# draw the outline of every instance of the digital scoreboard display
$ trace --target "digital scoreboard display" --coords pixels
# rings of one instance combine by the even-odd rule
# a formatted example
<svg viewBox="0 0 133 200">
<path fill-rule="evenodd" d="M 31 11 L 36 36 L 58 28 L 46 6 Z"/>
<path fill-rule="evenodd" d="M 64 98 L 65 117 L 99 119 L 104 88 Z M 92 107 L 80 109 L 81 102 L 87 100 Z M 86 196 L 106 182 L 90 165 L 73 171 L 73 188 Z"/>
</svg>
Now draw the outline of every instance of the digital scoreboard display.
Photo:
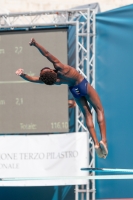
<svg viewBox="0 0 133 200">
<path fill-rule="evenodd" d="M 13 32 L 0 32 L 0 134 L 4 134 L 35 133 L 43 133 L 64 132 L 68 132 L 68 89 L 67 85 L 53 86 L 48 86 L 44 84 L 31 83 L 24 80 L 20 77 L 15 74 L 16 70 L 20 68 L 24 69 L 25 73 L 32 76 L 39 76 L 40 70 L 44 67 L 49 67 L 53 68 L 53 64 L 48 61 L 45 57 L 41 55 L 37 48 L 29 45 L 31 38 L 35 38 L 35 40 L 43 46 L 52 54 L 56 57 L 63 63 L 67 64 L 67 29 L 52 29 L 48 30 L 44 30 Z"/>
</svg>

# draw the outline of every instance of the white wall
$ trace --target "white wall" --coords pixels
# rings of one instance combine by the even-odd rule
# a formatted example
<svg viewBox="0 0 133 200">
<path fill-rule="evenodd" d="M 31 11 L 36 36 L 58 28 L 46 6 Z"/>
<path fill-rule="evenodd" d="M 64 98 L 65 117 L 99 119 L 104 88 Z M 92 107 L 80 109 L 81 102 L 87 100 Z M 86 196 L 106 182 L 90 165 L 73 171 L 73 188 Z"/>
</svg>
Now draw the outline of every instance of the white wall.
<svg viewBox="0 0 133 200">
<path fill-rule="evenodd" d="M 106 11 L 115 8 L 123 6 L 130 4 L 132 4 L 133 2 L 132 0 L 93 0 L 54 0 L 0 0 L 0 13 L 11 12 L 24 12 L 31 11 L 56 10 L 66 10 L 76 6 L 93 3 L 97 2 L 100 5 L 101 11 Z"/>
</svg>

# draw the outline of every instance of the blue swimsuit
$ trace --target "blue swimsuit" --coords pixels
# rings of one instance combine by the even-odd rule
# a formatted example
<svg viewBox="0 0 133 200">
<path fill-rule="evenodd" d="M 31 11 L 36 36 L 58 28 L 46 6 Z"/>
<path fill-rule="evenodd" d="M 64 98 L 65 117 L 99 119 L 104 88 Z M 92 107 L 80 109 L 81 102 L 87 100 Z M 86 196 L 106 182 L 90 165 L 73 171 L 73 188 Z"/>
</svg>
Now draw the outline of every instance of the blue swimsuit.
<svg viewBox="0 0 133 200">
<path fill-rule="evenodd" d="M 87 86 L 88 82 L 85 78 L 81 81 L 83 82 L 81 82 L 77 85 L 69 87 L 70 90 L 74 97 L 77 98 L 84 96 L 88 95 L 87 94 Z"/>
</svg>

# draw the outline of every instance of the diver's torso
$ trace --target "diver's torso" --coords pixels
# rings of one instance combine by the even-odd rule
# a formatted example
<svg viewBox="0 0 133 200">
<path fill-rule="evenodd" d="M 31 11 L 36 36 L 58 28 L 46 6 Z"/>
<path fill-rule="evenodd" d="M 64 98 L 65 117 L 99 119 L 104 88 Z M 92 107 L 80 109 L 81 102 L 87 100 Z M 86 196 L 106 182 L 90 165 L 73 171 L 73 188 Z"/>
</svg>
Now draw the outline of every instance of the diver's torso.
<svg viewBox="0 0 133 200">
<path fill-rule="evenodd" d="M 69 86 L 73 86 L 78 84 L 83 80 L 83 76 L 75 69 L 74 68 L 69 66 L 70 65 L 65 65 L 63 69 L 61 69 L 57 70 L 57 84 L 68 84 Z"/>
</svg>

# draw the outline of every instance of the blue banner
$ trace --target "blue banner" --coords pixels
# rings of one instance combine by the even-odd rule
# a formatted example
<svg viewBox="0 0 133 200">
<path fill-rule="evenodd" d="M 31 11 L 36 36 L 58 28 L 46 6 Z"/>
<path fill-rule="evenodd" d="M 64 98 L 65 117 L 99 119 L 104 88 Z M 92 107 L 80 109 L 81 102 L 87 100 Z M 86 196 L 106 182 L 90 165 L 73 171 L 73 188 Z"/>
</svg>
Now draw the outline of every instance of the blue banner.
<svg viewBox="0 0 133 200">
<path fill-rule="evenodd" d="M 105 168 L 127 168 L 133 169 L 133 104 L 132 106 L 133 100 L 133 5 L 130 5 L 106 12 L 100 13 L 96 15 L 96 89 L 101 99 L 104 108 L 106 120 L 107 130 L 107 136 L 109 153 L 108 157 L 104 160 L 96 157 L 96 167 Z M 133 197 L 133 180 L 100 180 L 96 182 L 96 190 L 97 198 L 129 198 Z M 96 130 L 99 136 L 99 131 L 97 125 Z"/>
</svg>

